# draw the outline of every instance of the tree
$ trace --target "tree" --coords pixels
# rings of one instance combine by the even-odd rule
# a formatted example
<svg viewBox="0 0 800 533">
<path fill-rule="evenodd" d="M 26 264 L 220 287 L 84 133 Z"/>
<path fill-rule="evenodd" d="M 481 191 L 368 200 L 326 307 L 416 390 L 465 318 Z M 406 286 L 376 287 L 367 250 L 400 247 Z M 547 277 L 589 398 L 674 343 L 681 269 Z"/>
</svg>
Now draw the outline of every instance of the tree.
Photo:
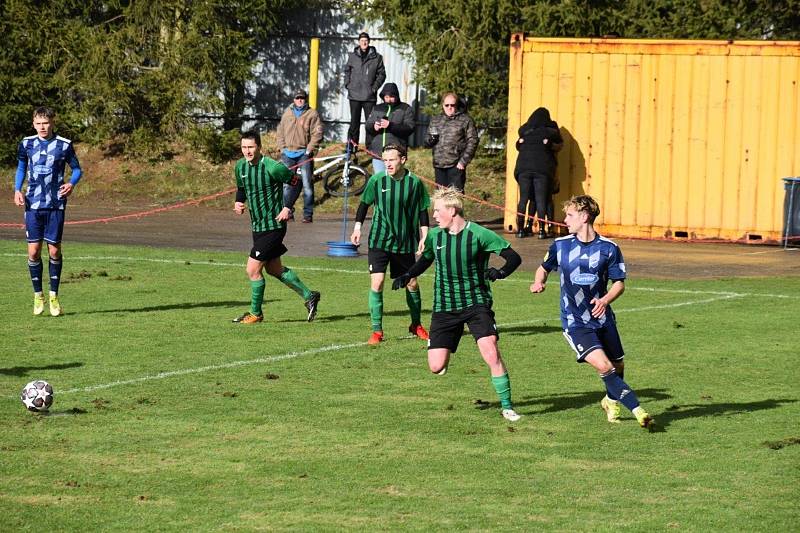
<svg viewBox="0 0 800 533">
<path fill-rule="evenodd" d="M 530 3 L 517 3 L 506 0 L 491 2 L 476 0 L 384 0 L 377 2 L 366 0 L 345 0 L 348 8 L 370 20 L 381 21 L 386 35 L 401 45 L 412 48 L 417 65 L 417 80 L 435 95 L 452 89 L 468 98 L 471 113 L 480 125 L 504 128 L 507 106 L 507 88 L 510 35 L 515 32 L 544 37 L 595 37 L 609 35 L 627 38 L 726 39 L 800 39 L 800 0 L 631 0 L 622 2 L 607 0 L 542 0 Z M 436 112 L 439 104 L 432 102 L 427 111 Z"/>
<path fill-rule="evenodd" d="M 31 110 L 38 105 L 51 105 L 59 113 L 59 131 L 73 137 L 98 143 L 120 138 L 135 141 L 141 151 L 161 150 L 165 140 L 192 124 L 194 115 L 203 113 L 221 117 L 225 129 L 239 128 L 245 104 L 245 84 L 252 78 L 257 43 L 266 39 L 286 9 L 302 7 L 298 0 L 230 0 L 225 2 L 181 0 L 63 0 L 38 1 L 0 0 L 0 30 L 6 41 L 0 53 L 0 89 L 5 97 L 0 103 L 0 140 L 5 163 L 14 161 L 16 141 L 30 131 Z"/>
</svg>

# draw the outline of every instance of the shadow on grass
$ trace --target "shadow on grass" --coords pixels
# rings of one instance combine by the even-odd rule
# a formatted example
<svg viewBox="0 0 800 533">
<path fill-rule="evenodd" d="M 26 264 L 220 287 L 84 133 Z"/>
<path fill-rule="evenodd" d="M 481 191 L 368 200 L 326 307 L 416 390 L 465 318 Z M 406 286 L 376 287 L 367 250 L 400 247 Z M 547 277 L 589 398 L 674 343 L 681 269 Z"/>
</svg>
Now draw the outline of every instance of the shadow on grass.
<svg viewBox="0 0 800 533">
<path fill-rule="evenodd" d="M 768 409 L 773 409 L 781 407 L 785 404 L 796 403 L 799 399 L 770 399 L 758 401 L 737 403 L 730 402 L 720 403 L 676 405 L 670 406 L 661 413 L 653 414 L 658 426 L 664 428 L 675 421 L 688 418 L 728 416 L 743 414 Z"/>
<path fill-rule="evenodd" d="M 543 326 L 525 325 L 521 326 L 504 327 L 500 326 L 499 329 L 501 335 L 519 336 L 523 336 L 539 334 L 544 334 L 564 331 L 561 327 L 542 325 Z"/>
<path fill-rule="evenodd" d="M 50 411 L 43 413 L 35 413 L 39 416 L 49 417 L 70 416 L 80 415 L 89 413 L 85 410 L 80 408 L 74 407 L 69 409 L 63 410 Z"/>
<path fill-rule="evenodd" d="M 32 371 L 47 370 L 59 370 L 71 368 L 75 368 L 83 366 L 83 362 L 71 362 L 73 363 L 68 363 L 40 366 L 21 366 L 6 368 L 0 368 L 0 375 L 4 375 L 20 377 L 25 376 Z"/>
<path fill-rule="evenodd" d="M 732 403 L 734 402 L 678 405 L 674 404 L 661 412 L 649 411 L 656 421 L 654 432 L 663 432 L 674 421 L 690 418 L 728 416 L 750 413 L 756 411 L 779 408 L 786 404 L 795 403 L 800 399 L 772 399 L 750 402 Z M 515 408 L 520 414 L 531 415 L 543 414 L 576 409 L 592 406 L 597 406 L 599 412 L 599 402 L 603 395 L 602 390 L 588 392 L 555 394 L 543 397 L 534 397 L 528 396 L 514 402 Z M 664 390 L 651 388 L 635 390 L 636 394 L 645 406 L 648 400 L 662 401 L 673 397 Z M 482 409 L 499 408 L 499 402 L 491 402 L 480 400 L 474 400 L 475 409 Z M 521 410 L 520 407 L 533 407 L 536 406 L 546 406 L 542 409 L 536 410 Z"/>
<path fill-rule="evenodd" d="M 602 389 L 578 393 L 565 393 L 539 397 L 527 396 L 514 402 L 515 408 L 540 406 L 544 409 L 527 411 L 522 414 L 544 414 L 583 408 L 596 405 L 599 411 L 599 403 L 605 393 Z M 636 389 L 635 393 L 645 404 L 647 400 L 665 400 L 673 397 L 663 389 L 651 389 Z M 499 402 L 490 402 L 495 407 L 499 407 Z M 488 408 L 479 406 L 477 408 Z"/>
<path fill-rule="evenodd" d="M 187 302 L 135 308 L 122 308 L 99 310 L 89 311 L 85 314 L 120 313 L 140 313 L 155 312 L 175 310 L 184 310 L 205 308 L 228 307 L 244 307 L 249 309 L 249 302 L 241 300 L 235 300 L 233 301 L 225 301 Z M 264 301 L 265 305 L 276 300 L 265 300 Z"/>
<path fill-rule="evenodd" d="M 323 314 L 318 314 L 315 319 L 315 322 L 334 322 L 357 318 L 369 318 L 371 314 L 367 311 L 359 313 L 336 315 L 332 315 L 324 314 L 324 307 L 321 312 Z M 392 316 L 410 316 L 408 310 L 385 311 L 383 313 L 383 317 Z M 284 323 L 301 322 L 305 322 L 305 319 L 292 319 L 290 320 L 285 320 L 277 321 Z M 320 305 L 324 305 L 324 301 L 323 303 Z"/>
</svg>

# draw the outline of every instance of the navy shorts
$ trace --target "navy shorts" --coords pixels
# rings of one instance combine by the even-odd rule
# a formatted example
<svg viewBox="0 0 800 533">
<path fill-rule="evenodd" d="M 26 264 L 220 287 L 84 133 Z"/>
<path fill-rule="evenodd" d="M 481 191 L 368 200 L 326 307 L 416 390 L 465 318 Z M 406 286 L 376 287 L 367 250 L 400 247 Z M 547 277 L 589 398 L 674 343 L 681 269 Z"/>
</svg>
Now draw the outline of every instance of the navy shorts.
<svg viewBox="0 0 800 533">
<path fill-rule="evenodd" d="M 491 308 L 485 305 L 475 305 L 464 310 L 453 312 L 433 312 L 430 330 L 430 338 L 428 342 L 428 349 L 446 348 L 452 353 L 456 352 L 461 338 L 464 332 L 464 324 L 468 325 L 471 333 L 476 342 L 481 338 L 491 336 L 499 337 L 496 325 L 494 313 Z"/>
<path fill-rule="evenodd" d="M 624 352 L 619 334 L 615 324 L 609 324 L 599 329 L 587 328 L 575 328 L 563 331 L 564 336 L 571 347 L 576 353 L 576 361 L 580 363 L 584 361 L 587 356 L 596 349 L 602 349 L 610 361 L 621 361 L 624 356 Z"/>
<path fill-rule="evenodd" d="M 411 253 L 401 253 L 389 252 L 378 249 L 369 249 L 368 254 L 368 258 L 370 274 L 377 273 L 385 273 L 388 265 L 390 268 L 390 278 L 394 279 L 407 272 L 416 263 L 415 254 Z"/>
<path fill-rule="evenodd" d="M 283 255 L 288 251 L 283 242 L 287 229 L 284 227 L 280 229 L 261 232 L 253 232 L 253 245 L 249 256 L 257 261 L 266 262 Z"/>
<path fill-rule="evenodd" d="M 51 244 L 57 244 L 61 242 L 62 238 L 65 215 L 65 211 L 57 209 L 34 209 L 25 211 L 26 238 L 28 243 L 35 243 L 43 240 Z"/>
</svg>

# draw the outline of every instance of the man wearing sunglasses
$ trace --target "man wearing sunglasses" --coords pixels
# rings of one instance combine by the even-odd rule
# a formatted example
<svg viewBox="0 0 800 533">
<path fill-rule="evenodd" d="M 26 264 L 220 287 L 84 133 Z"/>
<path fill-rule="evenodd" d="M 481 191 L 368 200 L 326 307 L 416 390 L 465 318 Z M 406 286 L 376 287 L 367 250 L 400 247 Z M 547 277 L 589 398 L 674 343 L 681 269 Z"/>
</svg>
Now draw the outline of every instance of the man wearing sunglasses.
<svg viewBox="0 0 800 533">
<path fill-rule="evenodd" d="M 447 92 L 442 99 L 443 113 L 432 118 L 428 130 L 428 135 L 424 143 L 426 147 L 432 148 L 433 164 L 435 171 L 435 181 L 438 187 L 447 187 L 452 186 L 463 192 L 466 179 L 466 167 L 474 157 L 478 144 L 478 134 L 474 121 L 463 111 L 458 107 L 458 95 L 452 92 Z"/>
</svg>

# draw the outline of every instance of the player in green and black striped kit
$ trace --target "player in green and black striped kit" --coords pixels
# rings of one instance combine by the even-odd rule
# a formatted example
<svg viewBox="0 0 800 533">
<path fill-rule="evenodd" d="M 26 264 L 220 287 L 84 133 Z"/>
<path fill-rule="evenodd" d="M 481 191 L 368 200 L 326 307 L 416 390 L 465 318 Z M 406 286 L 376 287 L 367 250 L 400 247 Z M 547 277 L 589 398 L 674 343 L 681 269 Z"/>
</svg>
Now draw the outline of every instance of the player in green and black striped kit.
<svg viewBox="0 0 800 533">
<path fill-rule="evenodd" d="M 297 185 L 298 176 L 281 163 L 262 155 L 260 135 L 256 132 L 247 132 L 241 136 L 241 149 L 244 157 L 236 162 L 235 173 L 237 188 L 234 210 L 238 215 L 245 211 L 245 201 L 249 205 L 253 235 L 253 244 L 246 268 L 251 284 L 251 309 L 233 322 L 251 324 L 263 321 L 262 304 L 265 287 L 264 270 L 293 290 L 304 299 L 308 322 L 314 320 L 320 298 L 319 292 L 309 290 L 292 270 L 283 266 L 280 258 L 287 250 L 283 243 L 286 232 L 286 223 L 292 211 L 283 205 L 283 184 Z"/>
<path fill-rule="evenodd" d="M 498 334 L 492 309 L 492 293 L 488 282 L 507 277 L 521 264 L 521 259 L 506 240 L 476 223 L 464 220 L 462 195 L 457 189 L 450 187 L 436 190 L 432 196 L 434 218 L 439 225 L 428 233 L 422 255 L 409 271 L 395 279 L 392 288 L 396 290 L 404 286 L 410 279 L 420 276 L 431 264 L 436 263 L 434 283 L 434 302 L 428 347 L 429 370 L 440 375 L 445 374 L 451 353 L 455 353 L 467 323 L 482 357 L 489 367 L 493 385 L 500 399 L 503 417 L 513 423 L 521 418 L 513 409 L 509 376 L 498 348 Z M 500 268 L 488 267 L 491 253 L 499 254 L 507 262 Z"/>
<path fill-rule="evenodd" d="M 373 333 L 367 342 L 371 345 L 378 345 L 383 339 L 383 287 L 387 265 L 390 267 L 390 277 L 395 278 L 406 271 L 415 263 L 415 253 L 421 253 L 423 244 L 428 231 L 429 221 L 427 209 L 430 205 L 429 194 L 420 179 L 404 167 L 407 152 L 403 146 L 390 144 L 383 148 L 383 159 L 387 170 L 374 174 L 365 186 L 355 218 L 356 222 L 350 241 L 357 246 L 361 243 L 361 226 L 366 217 L 369 206 L 373 205 L 373 217 L 370 230 L 368 255 L 370 275 L 369 307 Z M 406 288 L 406 299 L 411 315 L 410 333 L 422 339 L 428 339 L 428 333 L 421 324 L 421 297 L 416 279 L 410 279 Z"/>
</svg>

